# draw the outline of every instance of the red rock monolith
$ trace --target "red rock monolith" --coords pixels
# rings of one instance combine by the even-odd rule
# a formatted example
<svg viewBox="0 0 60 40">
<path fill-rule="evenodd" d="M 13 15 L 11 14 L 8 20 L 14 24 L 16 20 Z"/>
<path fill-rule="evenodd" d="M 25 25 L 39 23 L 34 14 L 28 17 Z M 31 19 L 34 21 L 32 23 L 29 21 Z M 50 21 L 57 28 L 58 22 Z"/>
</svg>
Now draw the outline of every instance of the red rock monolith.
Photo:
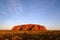
<svg viewBox="0 0 60 40">
<path fill-rule="evenodd" d="M 29 31 L 46 31 L 46 27 L 42 25 L 34 24 L 26 24 L 22 25 L 18 25 L 13 27 L 12 30 L 18 30 Z"/>
</svg>

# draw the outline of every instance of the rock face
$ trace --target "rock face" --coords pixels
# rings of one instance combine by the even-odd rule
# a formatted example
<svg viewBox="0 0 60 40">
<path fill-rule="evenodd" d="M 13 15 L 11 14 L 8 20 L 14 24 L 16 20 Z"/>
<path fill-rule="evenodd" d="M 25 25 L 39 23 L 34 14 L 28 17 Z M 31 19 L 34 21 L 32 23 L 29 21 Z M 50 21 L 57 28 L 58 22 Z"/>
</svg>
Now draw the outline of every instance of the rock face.
<svg viewBox="0 0 60 40">
<path fill-rule="evenodd" d="M 18 25 L 13 27 L 12 30 L 18 30 L 29 31 L 33 30 L 34 31 L 45 31 L 46 30 L 45 26 L 34 24 L 26 24 L 22 25 Z"/>
</svg>

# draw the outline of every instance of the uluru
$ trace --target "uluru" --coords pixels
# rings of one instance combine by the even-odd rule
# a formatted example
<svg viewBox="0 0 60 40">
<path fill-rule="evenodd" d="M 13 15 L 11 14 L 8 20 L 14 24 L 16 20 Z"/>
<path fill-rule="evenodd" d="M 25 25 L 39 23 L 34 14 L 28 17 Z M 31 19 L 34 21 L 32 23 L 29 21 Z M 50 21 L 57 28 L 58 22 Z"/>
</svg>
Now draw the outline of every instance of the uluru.
<svg viewBox="0 0 60 40">
<path fill-rule="evenodd" d="M 46 31 L 47 30 L 45 26 L 36 24 L 22 24 L 24 25 L 19 25 L 13 26 L 12 30 L 17 30 L 28 31 Z"/>
</svg>

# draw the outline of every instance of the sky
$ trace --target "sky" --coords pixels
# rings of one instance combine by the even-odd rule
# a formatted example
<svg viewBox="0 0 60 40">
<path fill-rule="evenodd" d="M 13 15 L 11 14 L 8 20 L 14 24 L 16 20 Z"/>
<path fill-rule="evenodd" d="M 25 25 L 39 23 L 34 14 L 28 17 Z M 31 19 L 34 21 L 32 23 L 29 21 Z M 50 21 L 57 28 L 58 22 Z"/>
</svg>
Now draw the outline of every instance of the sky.
<svg viewBox="0 0 60 40">
<path fill-rule="evenodd" d="M 14 27 L 12 26 L 23 24 L 38 24 L 46 26 L 46 29 L 49 30 L 60 30 L 60 0 L 0 0 L 0 30 L 6 30 L 4 29 L 9 30 L 10 30 Z"/>
</svg>

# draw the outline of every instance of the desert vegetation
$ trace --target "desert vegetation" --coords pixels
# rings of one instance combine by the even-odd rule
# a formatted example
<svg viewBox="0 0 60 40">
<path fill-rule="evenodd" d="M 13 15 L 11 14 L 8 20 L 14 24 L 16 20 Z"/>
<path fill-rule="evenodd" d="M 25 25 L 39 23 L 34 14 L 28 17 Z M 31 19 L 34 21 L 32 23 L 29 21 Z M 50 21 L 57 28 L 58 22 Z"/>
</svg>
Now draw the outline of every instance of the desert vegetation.
<svg viewBox="0 0 60 40">
<path fill-rule="evenodd" d="M 60 40 L 60 31 L 18 31 L 6 30 L 0 30 L 0 40 Z"/>
</svg>

